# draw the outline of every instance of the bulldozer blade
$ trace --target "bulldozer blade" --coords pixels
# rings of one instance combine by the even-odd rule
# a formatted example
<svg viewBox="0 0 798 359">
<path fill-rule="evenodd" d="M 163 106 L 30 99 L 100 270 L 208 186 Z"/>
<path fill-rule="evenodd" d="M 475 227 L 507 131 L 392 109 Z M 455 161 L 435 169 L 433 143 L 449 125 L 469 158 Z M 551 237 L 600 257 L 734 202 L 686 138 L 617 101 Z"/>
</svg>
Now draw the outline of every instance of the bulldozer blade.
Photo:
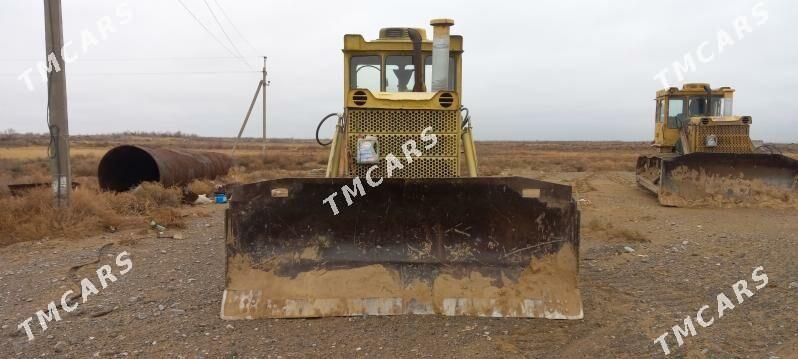
<svg viewBox="0 0 798 359">
<path fill-rule="evenodd" d="M 583 314 L 578 282 L 579 214 L 569 186 L 516 177 L 415 179 L 385 178 L 378 184 L 351 178 L 288 178 L 234 186 L 226 219 L 226 285 L 220 316 L 227 319 L 426 314 L 502 317 L 539 317 L 557 319 L 581 319 Z M 335 215 L 331 206 L 323 201 L 334 193 L 338 211 Z M 352 183 L 362 183 L 364 192 Z"/>
<path fill-rule="evenodd" d="M 660 182 L 658 195 L 660 203 L 667 206 L 688 207 L 759 207 L 792 208 L 798 207 L 798 161 L 782 155 L 772 154 L 695 153 L 662 160 Z"/>
</svg>

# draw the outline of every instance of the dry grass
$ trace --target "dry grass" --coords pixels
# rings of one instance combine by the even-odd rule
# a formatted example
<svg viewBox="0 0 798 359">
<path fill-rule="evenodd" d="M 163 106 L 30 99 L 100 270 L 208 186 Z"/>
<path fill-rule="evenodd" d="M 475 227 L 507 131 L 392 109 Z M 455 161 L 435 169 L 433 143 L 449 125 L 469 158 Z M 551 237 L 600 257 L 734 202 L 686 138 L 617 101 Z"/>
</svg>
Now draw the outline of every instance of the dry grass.
<svg viewBox="0 0 798 359">
<path fill-rule="evenodd" d="M 19 158 L 8 158 L 0 157 L 0 187 L 13 183 L 48 183 L 51 179 L 51 175 L 48 160 L 46 154 L 38 158 L 30 158 L 23 156 Z M 79 177 L 96 178 L 98 164 L 101 156 L 93 154 L 72 154 L 70 162 L 73 177 L 77 178 Z"/>
<path fill-rule="evenodd" d="M 149 182 L 145 182 L 130 192 L 139 204 L 143 207 L 145 211 L 155 208 L 163 208 L 178 207 L 181 205 L 182 193 L 180 189 L 175 187 L 165 188 L 158 183 Z"/>
<path fill-rule="evenodd" d="M 101 192 L 91 185 L 74 190 L 69 208 L 61 210 L 54 206 L 51 191 L 47 188 L 35 189 L 20 197 L 0 197 L 0 233 L 4 233 L 0 240 L 0 246 L 17 242 L 52 237 L 80 238 L 116 228 L 146 226 L 150 219 L 168 227 L 182 227 L 183 223 L 181 213 L 175 209 L 180 206 L 181 192 L 178 188 L 164 188 L 156 183 L 145 183 L 135 192 L 121 193 Z"/>
<path fill-rule="evenodd" d="M 276 144 L 267 148 L 266 156 L 261 155 L 260 151 L 240 153 L 236 157 L 236 166 L 224 180 L 229 183 L 243 183 L 269 179 L 289 177 L 308 177 L 312 170 L 316 170 L 326 168 L 328 156 L 328 148 L 320 146 L 314 142 L 307 141 L 288 144 Z"/>
<path fill-rule="evenodd" d="M 71 205 L 68 209 L 60 210 L 54 207 L 51 192 L 48 188 L 32 190 L 23 197 L 11 197 L 0 199 L 0 205 L 3 209 L 0 213 L 0 232 L 4 234 L 0 241 L 0 246 L 20 241 L 40 239 L 48 237 L 59 236 L 74 238 L 93 234 L 109 228 L 122 226 L 126 222 L 124 217 L 110 207 L 112 194 L 99 194 L 102 198 L 98 198 L 98 194 L 89 190 L 79 189 L 73 193 Z"/>
<path fill-rule="evenodd" d="M 476 142 L 480 175 L 491 176 L 499 175 L 514 169 L 554 172 L 616 171 L 633 171 L 638 155 L 650 151 L 647 143 L 637 142 Z"/>
<path fill-rule="evenodd" d="M 132 144 L 155 147 L 171 147 L 228 153 L 234 140 L 223 138 L 203 138 L 192 136 L 167 136 L 129 133 L 95 136 L 72 136 L 71 141 L 71 163 L 74 180 L 81 184 L 80 189 L 75 191 L 72 206 L 68 211 L 61 212 L 52 207 L 49 189 L 36 190 L 21 198 L 11 197 L 6 185 L 14 183 L 48 183 L 51 179 L 46 148 L 49 138 L 45 135 L 0 134 L 0 209 L 0 245 L 16 242 L 58 236 L 78 238 L 107 230 L 109 226 L 146 228 L 151 219 L 170 228 L 183 226 L 183 214 L 180 189 L 166 189 L 156 184 L 145 184 L 135 192 L 117 194 L 100 192 L 97 185 L 96 171 L 99 160 L 110 147 L 122 144 Z M 476 142 L 480 176 L 499 175 L 529 170 L 553 172 L 615 171 L 632 171 L 638 154 L 650 152 L 649 144 L 644 142 Z M 188 185 L 187 189 L 198 194 L 211 194 L 217 184 L 241 183 L 285 177 L 307 177 L 315 170 L 326 168 L 329 148 L 317 145 L 315 141 L 286 139 L 269 141 L 265 156 L 261 154 L 261 142 L 256 139 L 244 139 L 237 149 L 236 165 L 227 176 L 214 180 L 197 180 Z M 625 241 L 647 241 L 642 234 L 598 222 L 586 224 L 586 229 Z M 798 157 L 798 145 L 778 145 L 785 154 Z"/>
<path fill-rule="evenodd" d="M 26 146 L 24 147 L 6 147 L 0 148 L 0 159 L 12 159 L 33 160 L 46 159 L 48 155 L 46 146 Z M 99 148 L 73 147 L 70 150 L 73 159 L 77 156 L 93 157 L 99 159 L 111 146 Z"/>
<path fill-rule="evenodd" d="M 215 182 L 208 180 L 194 180 L 185 187 L 189 192 L 200 195 L 204 194 L 209 195 L 214 192 L 215 186 Z"/>
</svg>

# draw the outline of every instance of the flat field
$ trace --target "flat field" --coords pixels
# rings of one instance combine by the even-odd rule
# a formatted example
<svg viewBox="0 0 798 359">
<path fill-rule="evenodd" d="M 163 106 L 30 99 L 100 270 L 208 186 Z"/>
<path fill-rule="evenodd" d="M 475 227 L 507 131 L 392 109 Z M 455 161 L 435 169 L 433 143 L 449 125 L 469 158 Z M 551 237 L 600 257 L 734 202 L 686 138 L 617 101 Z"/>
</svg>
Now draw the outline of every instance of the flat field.
<svg viewBox="0 0 798 359">
<path fill-rule="evenodd" d="M 660 207 L 654 196 L 636 186 L 633 172 L 636 155 L 650 151 L 647 142 L 479 142 L 477 148 L 482 175 L 522 176 L 571 185 L 581 210 L 580 286 L 585 308 L 585 319 L 573 321 L 427 316 L 363 317 L 281 320 L 222 321 L 219 316 L 224 280 L 225 255 L 223 213 L 226 205 L 180 205 L 179 191 L 153 186 L 133 194 L 113 195 L 97 191 L 96 165 L 106 150 L 117 144 L 128 143 L 228 152 L 230 139 L 144 136 L 85 136 L 73 138 L 73 173 L 80 184 L 72 210 L 58 213 L 50 206 L 47 189 L 13 198 L 4 186 L 13 183 L 49 182 L 45 136 L 15 136 L 0 139 L 0 326 L 0 357 L 227 357 L 234 358 L 366 357 L 611 358 L 664 357 L 656 338 L 666 333 L 671 357 L 710 358 L 795 358 L 798 351 L 798 211 L 786 209 L 693 209 Z M 259 142 L 250 140 L 239 151 L 238 166 L 224 178 L 191 184 L 198 191 L 207 191 L 216 184 L 305 175 L 325 166 L 328 151 L 309 140 L 271 140 L 263 157 Z M 134 268 L 85 302 L 42 331 L 34 314 L 75 286 L 81 277 L 96 277 L 96 269 L 106 263 L 115 268 L 114 257 L 123 251 L 129 252 Z M 703 317 L 715 319 L 707 328 L 695 323 L 696 333 L 679 346 L 671 329 L 706 305 Z M 732 285 L 746 279 L 755 295 L 739 303 Z M 152 218 L 167 226 L 167 232 L 181 238 L 160 238 L 148 227 Z M 761 265 L 769 283 L 760 289 L 753 289 L 752 271 Z M 717 295 L 724 292 L 735 307 L 717 314 Z M 32 315 L 33 342 L 17 326 Z M 796 158 L 798 145 L 783 145 L 781 150 Z"/>
</svg>

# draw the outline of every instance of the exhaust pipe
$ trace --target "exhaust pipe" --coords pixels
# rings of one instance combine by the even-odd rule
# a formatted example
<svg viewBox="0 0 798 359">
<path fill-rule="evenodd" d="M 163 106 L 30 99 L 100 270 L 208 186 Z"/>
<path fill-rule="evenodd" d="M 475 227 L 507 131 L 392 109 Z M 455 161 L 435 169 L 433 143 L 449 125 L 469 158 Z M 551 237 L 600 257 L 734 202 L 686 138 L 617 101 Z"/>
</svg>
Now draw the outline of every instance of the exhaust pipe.
<svg viewBox="0 0 798 359">
<path fill-rule="evenodd" d="M 449 27 L 455 24 L 453 19 L 433 19 L 430 23 L 433 28 L 432 70 L 432 86 L 431 91 L 436 92 L 442 90 L 449 90 L 449 80 L 450 34 Z"/>
<path fill-rule="evenodd" d="M 141 183 L 147 181 L 160 182 L 164 187 L 185 185 L 195 179 L 213 178 L 226 174 L 233 165 L 233 161 L 231 157 L 225 154 L 210 152 L 195 152 L 183 150 L 160 148 L 150 148 L 132 145 L 122 145 L 112 149 L 105 154 L 98 165 L 98 179 L 101 190 L 120 192 L 127 191 Z"/>
<path fill-rule="evenodd" d="M 426 92 L 424 80 L 424 64 L 422 52 L 422 42 L 423 40 L 420 33 L 415 29 L 411 28 L 407 28 L 408 35 L 412 41 L 413 49 L 413 60 L 412 58 L 414 69 L 414 85 L 413 92 Z"/>
</svg>

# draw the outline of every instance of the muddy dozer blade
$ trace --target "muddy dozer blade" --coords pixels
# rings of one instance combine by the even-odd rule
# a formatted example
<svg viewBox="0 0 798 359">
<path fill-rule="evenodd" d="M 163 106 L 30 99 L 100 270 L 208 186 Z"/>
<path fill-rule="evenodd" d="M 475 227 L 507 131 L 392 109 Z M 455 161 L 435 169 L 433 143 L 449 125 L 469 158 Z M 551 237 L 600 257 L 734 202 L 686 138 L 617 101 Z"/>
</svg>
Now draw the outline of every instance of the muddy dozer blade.
<svg viewBox="0 0 798 359">
<path fill-rule="evenodd" d="M 660 180 L 659 200 L 663 205 L 685 207 L 759 207 L 798 208 L 798 161 L 782 155 L 774 154 L 740 154 L 694 153 L 662 161 L 662 176 Z"/>
<path fill-rule="evenodd" d="M 429 314 L 567 319 L 582 319 L 582 306 L 578 286 L 579 215 L 569 187 L 525 178 L 402 179 L 384 179 L 378 187 L 372 187 L 363 180 L 365 195 L 351 196 L 349 206 L 342 186 L 353 187 L 353 178 L 299 178 L 272 180 L 234 187 L 226 219 L 226 284 L 221 313 L 222 319 L 233 319 L 418 314 Z M 334 215 L 330 205 L 321 201 L 333 194 L 339 213 Z"/>
</svg>

